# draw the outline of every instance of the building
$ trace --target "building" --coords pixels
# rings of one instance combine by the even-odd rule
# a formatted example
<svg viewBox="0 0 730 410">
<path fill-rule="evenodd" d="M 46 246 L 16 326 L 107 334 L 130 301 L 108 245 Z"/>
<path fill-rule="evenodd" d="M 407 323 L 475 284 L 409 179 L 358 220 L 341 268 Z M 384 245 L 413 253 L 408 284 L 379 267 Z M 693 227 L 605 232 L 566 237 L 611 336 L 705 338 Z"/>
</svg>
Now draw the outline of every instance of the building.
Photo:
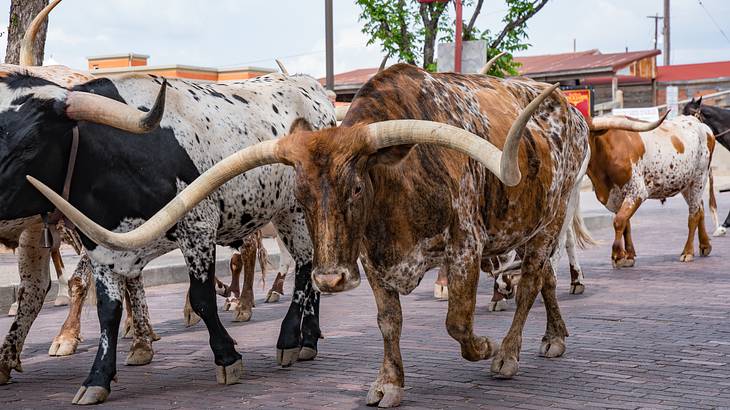
<svg viewBox="0 0 730 410">
<path fill-rule="evenodd" d="M 135 53 L 119 54 L 87 57 L 89 73 L 107 75 L 137 73 L 144 74 L 152 74 L 169 78 L 177 78 L 211 82 L 239 81 L 270 73 L 276 71 L 270 68 L 254 67 L 216 68 L 182 65 L 171 65 L 149 66 L 148 62 L 149 56 Z"/>
<path fill-rule="evenodd" d="M 717 93 L 723 91 L 730 90 L 730 61 L 664 66 L 659 66 L 656 80 L 657 84 L 657 104 L 666 104 L 666 86 L 677 86 L 680 101 L 700 96 Z M 730 93 L 703 100 L 708 103 L 725 107 L 730 107 Z"/>
<path fill-rule="evenodd" d="M 597 103 L 614 101 L 618 88 L 629 88 L 623 91 L 627 106 L 643 106 L 652 105 L 653 97 L 652 89 L 657 73 L 656 56 L 660 54 L 660 50 L 651 50 L 604 54 L 595 49 L 578 52 L 520 57 L 514 57 L 521 66 L 518 70 L 520 74 L 540 81 L 551 82 L 559 82 L 565 86 L 594 86 Z M 378 68 L 364 68 L 335 75 L 335 90 L 338 101 L 351 101 L 361 85 L 377 72 Z M 323 84 L 325 79 L 319 79 Z"/>
</svg>

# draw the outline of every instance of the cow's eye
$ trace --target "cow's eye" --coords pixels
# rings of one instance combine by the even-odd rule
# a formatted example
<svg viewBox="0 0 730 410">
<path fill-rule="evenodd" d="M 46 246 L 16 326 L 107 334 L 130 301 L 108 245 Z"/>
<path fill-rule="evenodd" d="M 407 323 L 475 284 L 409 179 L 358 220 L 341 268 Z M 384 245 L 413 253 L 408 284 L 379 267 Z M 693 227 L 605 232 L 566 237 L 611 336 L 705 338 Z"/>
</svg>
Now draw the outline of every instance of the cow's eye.
<svg viewBox="0 0 730 410">
<path fill-rule="evenodd" d="M 362 192 L 362 184 L 357 182 L 353 188 L 352 194 L 353 198 L 357 198 Z"/>
</svg>

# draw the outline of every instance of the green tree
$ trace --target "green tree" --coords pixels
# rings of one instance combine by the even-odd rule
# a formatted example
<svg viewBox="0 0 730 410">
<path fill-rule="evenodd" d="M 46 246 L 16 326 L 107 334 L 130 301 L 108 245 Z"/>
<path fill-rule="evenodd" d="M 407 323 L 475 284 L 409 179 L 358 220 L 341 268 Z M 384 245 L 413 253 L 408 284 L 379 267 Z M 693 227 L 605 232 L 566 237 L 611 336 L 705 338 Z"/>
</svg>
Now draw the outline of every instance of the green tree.
<svg viewBox="0 0 730 410">
<path fill-rule="evenodd" d="M 455 21 L 447 12 L 453 1 L 446 3 L 420 3 L 416 0 L 357 0 L 357 4 L 362 8 L 360 19 L 364 24 L 362 31 L 369 36 L 368 45 L 379 43 L 387 56 L 396 56 L 399 60 L 431 70 L 435 70 L 434 51 L 438 41 L 453 41 Z M 503 25 L 499 30 L 480 30 L 476 26 L 476 21 L 483 8 L 484 0 L 453 0 L 460 1 L 465 9 L 472 8 L 470 18 L 462 22 L 462 40 L 484 39 L 488 42 L 488 59 L 502 51 L 510 52 L 494 65 L 490 74 L 499 75 L 505 73 L 516 74 L 517 63 L 512 60 L 511 53 L 528 49 L 527 21 L 545 6 L 549 0 L 505 0 L 508 9 L 502 21 Z"/>
</svg>

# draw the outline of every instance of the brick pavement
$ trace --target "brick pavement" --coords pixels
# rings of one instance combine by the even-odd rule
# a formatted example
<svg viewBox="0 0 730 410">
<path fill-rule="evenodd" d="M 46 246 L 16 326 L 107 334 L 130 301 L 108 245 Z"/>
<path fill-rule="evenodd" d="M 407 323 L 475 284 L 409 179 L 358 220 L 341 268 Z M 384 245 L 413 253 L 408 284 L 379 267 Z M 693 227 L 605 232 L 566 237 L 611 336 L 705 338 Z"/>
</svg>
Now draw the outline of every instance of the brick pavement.
<svg viewBox="0 0 730 410">
<path fill-rule="evenodd" d="M 546 321 L 543 305 L 537 301 L 525 329 L 519 374 L 512 380 L 496 380 L 489 375 L 489 362 L 470 363 L 460 358 L 458 345 L 444 330 L 446 303 L 431 298 L 433 271 L 412 295 L 402 298 L 405 318 L 402 345 L 407 387 L 403 403 L 405 408 L 623 408 L 730 408 L 730 237 L 714 239 L 712 256 L 687 264 L 676 262 L 686 236 L 686 207 L 681 199 L 670 199 L 663 208 L 655 200 L 641 208 L 632 224 L 638 255 L 636 268 L 615 271 L 610 268 L 610 229 L 593 232 L 602 245 L 580 253 L 588 283 L 585 295 L 569 296 L 566 269 L 559 274 L 559 300 L 571 335 L 565 357 L 547 360 L 536 355 Z M 148 289 L 153 324 L 163 339 L 155 344 L 156 355 L 152 364 L 142 367 L 119 366 L 119 379 L 105 407 L 146 408 L 215 408 L 219 407 L 266 408 L 363 408 L 366 391 L 378 372 L 382 346 L 371 293 L 366 283 L 350 293 L 322 297 L 322 327 L 326 338 L 320 342 L 320 356 L 314 361 L 283 370 L 275 365 L 274 347 L 279 325 L 290 299 L 272 306 L 259 302 L 264 292 L 256 288 L 258 304 L 251 323 L 231 324 L 230 314 L 222 313 L 222 319 L 244 356 L 246 372 L 242 385 L 220 387 L 215 383 L 213 359 L 202 323 L 191 329 L 182 328 L 181 313 L 185 285 L 168 285 Z M 25 374 L 14 374 L 14 384 L 0 387 L 0 408 L 55 408 L 66 407 L 90 368 L 96 349 L 98 326 L 94 312 L 87 308 L 79 354 L 66 358 L 50 358 L 45 353 L 66 312 L 64 308 L 45 308 L 31 332 L 23 355 Z M 481 279 L 475 327 L 478 333 L 502 339 L 511 321 L 514 305 L 507 312 L 491 313 L 486 310 L 492 282 Z M 120 341 L 119 364 L 124 362 L 129 341 Z M 721 212 L 730 209 L 730 195 L 720 195 Z M 0 332 L 5 333 L 12 321 L 0 318 Z"/>
</svg>

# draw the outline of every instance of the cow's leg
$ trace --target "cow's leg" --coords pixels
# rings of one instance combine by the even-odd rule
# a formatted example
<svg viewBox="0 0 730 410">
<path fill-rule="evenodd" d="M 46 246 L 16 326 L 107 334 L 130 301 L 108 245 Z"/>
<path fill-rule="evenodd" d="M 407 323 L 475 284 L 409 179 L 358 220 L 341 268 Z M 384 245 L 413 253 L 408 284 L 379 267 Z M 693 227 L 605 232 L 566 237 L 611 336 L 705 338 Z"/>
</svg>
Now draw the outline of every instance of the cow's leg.
<svg viewBox="0 0 730 410">
<path fill-rule="evenodd" d="M 444 268 L 448 276 L 449 292 L 448 309 L 446 319 L 446 327 L 450 336 L 460 343 L 462 357 L 470 361 L 477 361 L 490 358 L 496 353 L 497 345 L 487 337 L 475 335 L 473 329 L 475 302 L 480 269 L 480 255 L 476 254 L 465 257 L 450 257 Z M 466 251 L 460 248 L 456 254 L 463 255 Z"/>
<path fill-rule="evenodd" d="M 493 295 L 488 305 L 488 311 L 494 311 L 492 312 L 502 311 L 506 310 L 507 306 L 507 299 L 500 291 L 500 280 L 503 274 L 498 272 L 494 278 Z"/>
<path fill-rule="evenodd" d="M 254 306 L 254 302 L 253 285 L 257 251 L 256 240 L 244 242 L 244 246 L 241 250 L 241 262 L 244 274 L 243 287 L 242 291 L 239 291 L 239 297 L 236 306 L 233 322 L 244 322 L 249 321 L 252 315 L 252 310 Z"/>
<path fill-rule="evenodd" d="M 18 310 L 13 322 L 0 350 L 0 385 L 8 383 L 11 370 L 22 372 L 20 357 L 25 339 L 31 326 L 41 309 L 46 295 L 50 286 L 49 259 L 49 250 L 41 247 L 41 225 L 28 227 L 20 236 L 18 254 L 18 267 L 21 281 L 17 296 Z"/>
<path fill-rule="evenodd" d="M 240 288 L 240 275 L 243 268 L 242 252 L 246 251 L 243 245 L 239 251 L 241 252 L 235 252 L 231 257 L 229 264 L 229 269 L 231 273 L 231 282 L 224 295 L 226 299 L 223 306 L 223 310 L 226 311 L 233 309 L 234 311 L 238 306 L 241 293 Z M 218 285 L 217 289 L 221 287 Z"/>
<path fill-rule="evenodd" d="M 633 266 L 636 257 L 636 253 L 635 248 L 633 243 L 631 225 L 630 220 L 626 220 L 626 226 L 624 232 L 624 241 L 626 256 L 627 261 Z"/>
<path fill-rule="evenodd" d="M 133 278 L 126 278 L 127 315 L 132 317 L 133 337 L 131 347 L 126 360 L 126 365 L 144 365 L 148 364 L 152 361 L 154 354 L 152 346 L 152 342 L 159 340 L 160 338 L 154 331 L 151 325 L 147 303 L 141 274 Z"/>
<path fill-rule="evenodd" d="M 214 355 L 214 360 L 217 367 L 216 376 L 218 384 L 233 384 L 238 383 L 243 372 L 242 356 L 235 349 L 235 343 L 220 321 L 217 310 L 215 286 L 215 232 L 200 232 L 194 227 L 190 227 L 180 224 L 178 229 L 188 228 L 189 233 L 177 241 L 188 265 L 190 280 L 189 299 L 192 310 L 202 319 L 208 329 L 210 345 Z"/>
<path fill-rule="evenodd" d="M 372 383 L 367 395 L 367 404 L 382 407 L 395 407 L 400 404 L 404 389 L 404 369 L 399 345 L 402 328 L 402 313 L 398 292 L 383 287 L 378 278 L 370 269 L 365 269 L 376 303 L 378 311 L 377 320 L 382 335 L 384 348 L 383 362 L 376 380 Z"/>
<path fill-rule="evenodd" d="M 122 302 L 124 287 L 124 278 L 120 275 L 114 273 L 108 265 L 94 265 L 97 300 L 97 311 L 100 327 L 100 335 L 97 353 L 90 373 L 73 399 L 72 404 L 94 404 L 104 402 L 110 393 L 111 389 L 111 381 L 116 378 L 116 352 L 118 335 L 122 312 Z"/>
<path fill-rule="evenodd" d="M 281 240 L 280 246 L 289 251 L 295 261 L 295 276 L 291 304 L 282 323 L 277 345 L 277 362 L 282 366 L 289 366 L 298 360 L 310 360 L 316 357 L 318 342 L 321 335 L 319 324 L 319 293 L 314 290 L 311 280 L 312 262 L 311 243 L 302 213 L 286 213 L 282 219 L 273 221 Z"/>
<path fill-rule="evenodd" d="M 126 315 L 124 321 L 123 320 L 122 338 L 132 338 L 134 335 L 134 318 L 132 313 L 133 311 L 128 291 L 128 289 L 125 289 L 123 297 L 124 297 L 124 310 L 126 311 Z"/>
<path fill-rule="evenodd" d="M 281 296 L 284 294 L 283 287 L 287 275 L 291 267 L 296 265 L 289 251 L 282 241 L 279 235 L 277 235 L 276 240 L 280 251 L 279 256 L 279 268 L 275 280 L 273 281 L 271 289 L 267 292 L 267 296 L 264 303 L 275 303 L 279 301 Z"/>
<path fill-rule="evenodd" d="M 700 230 L 700 246 L 701 254 L 708 255 L 711 250 L 711 246 L 709 242 L 709 238 L 705 230 L 704 223 L 704 207 L 701 195 L 703 190 L 696 187 L 695 183 L 681 193 L 688 205 L 688 236 L 679 261 L 686 262 L 692 261 L 694 257 L 694 238 L 695 230 Z M 703 235 L 704 237 L 704 247 L 703 244 Z"/>
<path fill-rule="evenodd" d="M 699 244 L 700 252 L 700 256 L 709 256 L 712 250 L 712 246 L 711 244 L 709 235 L 706 229 L 704 217 L 704 207 L 702 203 L 699 208 L 698 229 Z"/>
<path fill-rule="evenodd" d="M 561 316 L 556 295 L 556 285 L 555 264 L 549 263 L 540 272 L 543 278 L 542 285 L 540 290 L 547 315 L 547 322 L 545 335 L 542 339 L 540 349 L 540 354 L 545 357 L 552 358 L 562 356 L 566 349 L 565 338 L 569 335 L 565 324 Z"/>
<path fill-rule="evenodd" d="M 722 225 L 719 226 L 713 234 L 713 236 L 717 237 L 726 235 L 728 230 L 730 227 L 730 212 L 728 212 L 728 214 L 725 220 Z"/>
<path fill-rule="evenodd" d="M 491 364 L 491 371 L 499 377 L 510 378 L 516 374 L 519 368 L 519 356 L 522 340 L 522 333 L 526 319 L 538 293 L 545 283 L 552 284 L 553 292 L 545 294 L 549 298 L 554 297 L 554 287 L 555 283 L 549 256 L 555 244 L 560 228 L 559 224 L 553 224 L 528 242 L 525 255 L 522 262 L 521 275 L 512 275 L 513 286 L 517 286 L 516 297 L 517 306 L 511 326 Z M 559 315 L 559 311 L 553 309 L 547 314 L 553 330 L 551 338 L 560 337 L 560 324 L 555 322 Z M 551 303 L 549 299 L 546 303 L 546 310 Z"/>
<path fill-rule="evenodd" d="M 613 222 L 615 233 L 615 239 L 612 248 L 612 261 L 614 268 L 629 267 L 634 266 L 635 258 L 630 258 L 625 249 L 623 240 L 625 230 L 630 219 L 644 200 L 640 198 L 625 198 L 618 212 L 617 212 Z"/>
<path fill-rule="evenodd" d="M 570 294 L 581 294 L 585 291 L 584 276 L 577 257 L 575 232 L 574 231 L 571 223 L 566 232 L 566 239 L 565 248 L 568 256 L 571 279 Z M 627 222 L 627 231 L 630 229 Z M 627 245 L 627 252 L 628 250 L 628 243 Z"/>
<path fill-rule="evenodd" d="M 445 269 L 439 269 L 438 275 L 436 280 L 434 284 L 434 297 L 441 300 L 448 300 L 448 277 Z"/>
<path fill-rule="evenodd" d="M 67 317 L 59 333 L 54 339 L 49 350 L 49 356 L 62 356 L 71 355 L 75 352 L 80 341 L 80 318 L 84 302 L 86 298 L 90 281 L 93 275 L 92 267 L 88 255 L 84 254 L 80 260 L 73 274 L 69 280 L 71 300 L 69 312 Z"/>
<path fill-rule="evenodd" d="M 69 283 L 69 279 L 65 273 L 65 266 L 60 254 L 60 249 L 55 249 L 51 251 L 51 258 L 57 275 L 58 289 L 57 297 L 54 302 L 54 306 L 64 306 L 68 305 L 70 300 Z"/>
</svg>

